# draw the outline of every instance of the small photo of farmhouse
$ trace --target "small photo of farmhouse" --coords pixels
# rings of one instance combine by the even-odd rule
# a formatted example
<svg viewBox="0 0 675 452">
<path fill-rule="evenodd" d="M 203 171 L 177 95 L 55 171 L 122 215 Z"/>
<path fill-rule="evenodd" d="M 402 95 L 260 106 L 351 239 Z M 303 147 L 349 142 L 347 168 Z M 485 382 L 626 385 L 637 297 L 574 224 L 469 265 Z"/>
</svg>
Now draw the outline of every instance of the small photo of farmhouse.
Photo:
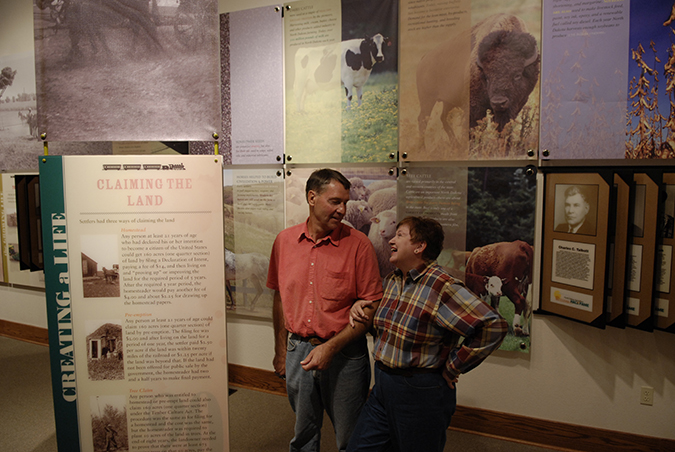
<svg viewBox="0 0 675 452">
<path fill-rule="evenodd" d="M 124 380 L 124 374 L 123 343 L 121 322 L 117 320 L 109 321 L 88 321 L 86 326 L 88 331 L 92 331 L 87 336 L 87 362 L 89 379 L 93 381 L 108 380 Z"/>
<path fill-rule="evenodd" d="M 83 235 L 81 238 L 81 251 L 83 286 L 83 296 L 86 298 L 120 297 L 119 255 L 118 248 L 118 240 L 116 235 Z"/>
<path fill-rule="evenodd" d="M 120 395 L 115 396 L 96 396 L 90 398 L 90 405 L 92 424 L 92 429 L 93 451 L 128 451 L 128 440 L 126 398 Z"/>
</svg>

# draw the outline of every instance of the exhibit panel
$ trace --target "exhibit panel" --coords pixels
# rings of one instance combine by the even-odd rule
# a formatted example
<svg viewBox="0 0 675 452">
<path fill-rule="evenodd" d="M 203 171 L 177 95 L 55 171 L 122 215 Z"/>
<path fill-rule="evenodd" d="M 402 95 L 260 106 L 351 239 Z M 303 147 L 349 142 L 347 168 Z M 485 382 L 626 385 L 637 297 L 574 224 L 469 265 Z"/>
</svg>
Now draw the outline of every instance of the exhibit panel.
<svg viewBox="0 0 675 452">
<path fill-rule="evenodd" d="M 526 158 L 529 150 L 537 150 L 539 138 L 539 78 L 541 18 L 541 2 L 531 0 L 494 3 L 465 0 L 449 3 L 438 1 L 420 2 L 403 0 L 401 4 L 401 48 L 400 151 L 406 160 L 419 161 Z"/>
<path fill-rule="evenodd" d="M 92 451 L 108 448 L 135 450 L 229 450 L 228 416 L 227 355 L 225 323 L 225 272 L 223 260 L 222 159 L 211 156 L 145 156 L 66 157 L 50 156 L 41 159 L 43 223 L 46 265 L 46 290 L 53 389 L 59 450 Z"/>
<path fill-rule="evenodd" d="M 633 175 L 633 190 L 631 194 L 633 206 L 632 221 L 630 227 L 630 239 L 628 279 L 628 293 L 626 299 L 627 325 L 648 331 L 652 331 L 654 326 L 653 311 L 653 301 L 655 286 L 655 272 L 657 260 L 657 243 L 661 241 L 657 236 L 661 193 L 660 187 L 662 175 L 660 171 L 638 172 Z"/>
<path fill-rule="evenodd" d="M 583 322 L 590 325 L 605 328 L 605 306 L 606 257 L 608 238 L 608 224 L 610 220 L 607 207 L 610 201 L 610 182 L 600 173 L 561 173 L 546 174 L 542 271 L 541 310 Z"/>
<path fill-rule="evenodd" d="M 31 271 L 30 223 L 27 216 L 21 224 L 28 239 L 24 252 L 24 263 L 22 264 L 22 253 L 20 245 L 20 233 L 18 213 L 17 196 L 15 181 L 17 177 L 26 176 L 38 176 L 34 173 L 3 173 L 0 177 L 0 225 L 2 252 L 2 281 L 6 283 L 37 288 L 44 288 L 44 273 L 36 267 Z M 27 214 L 28 207 L 27 199 L 24 199 Z"/>
<path fill-rule="evenodd" d="M 675 116 L 671 101 L 675 75 L 670 68 L 673 64 L 672 37 L 675 30 L 675 14 L 669 1 L 652 1 L 647 4 L 637 1 L 630 1 L 630 48 L 628 70 L 628 101 L 625 159 L 671 159 L 675 157 L 675 151 L 671 143 L 672 126 Z"/>
<path fill-rule="evenodd" d="M 18 231 L 19 249 L 19 257 L 20 269 L 23 271 L 28 270 L 32 272 L 42 271 L 44 267 L 42 248 L 42 243 L 39 237 L 41 232 L 40 227 L 39 176 L 35 174 L 23 174 L 25 175 L 14 174 L 14 180 L 16 200 Z"/>
<path fill-rule="evenodd" d="M 627 106 L 628 100 L 629 24 L 630 7 L 627 2 L 606 2 L 602 0 L 591 0 L 578 5 L 565 4 L 552 0 L 543 0 L 542 61 L 541 132 L 540 149 L 548 151 L 547 157 L 554 159 L 616 159 L 624 157 Z"/>
<path fill-rule="evenodd" d="M 284 153 L 283 64 L 283 24 L 281 7 L 268 7 L 222 14 L 220 19 L 221 59 L 221 103 L 222 115 L 221 154 L 231 156 L 231 164 L 261 164 L 282 163 Z"/>
<path fill-rule="evenodd" d="M 657 249 L 657 279 L 655 289 L 654 305 L 655 327 L 659 329 L 674 332 L 675 322 L 675 288 L 673 284 L 675 269 L 673 265 L 673 248 L 675 244 L 674 230 L 675 226 L 675 173 L 663 173 L 661 204 L 662 202 L 658 231 L 660 242 Z"/>
<path fill-rule="evenodd" d="M 610 216 L 616 221 L 609 221 L 608 232 L 607 281 L 605 295 L 606 325 L 623 328 L 626 324 L 625 300 L 627 291 L 627 279 L 626 268 L 628 256 L 629 244 L 628 238 L 631 208 L 630 198 L 632 174 L 626 171 L 614 173 L 614 181 L 609 208 Z"/>
<path fill-rule="evenodd" d="M 295 163 L 339 162 L 341 158 L 341 105 L 342 91 L 340 85 L 340 67 L 339 63 L 341 34 L 340 0 L 300 0 L 286 7 L 284 25 L 286 100 L 286 160 Z"/>
<path fill-rule="evenodd" d="M 241 168 L 225 167 L 223 174 L 225 245 L 224 254 L 226 273 L 227 305 L 228 315 L 245 316 L 267 319 L 272 319 L 273 292 L 266 287 L 270 256 L 273 244 L 277 234 L 284 228 L 284 184 L 283 171 L 279 168 Z"/>
<path fill-rule="evenodd" d="M 409 165 L 402 169 L 399 179 L 399 218 L 411 215 L 428 216 L 437 220 L 442 224 L 445 234 L 444 248 L 437 261 L 454 277 L 464 282 L 468 288 L 487 303 L 496 308 L 509 324 L 508 334 L 500 349 L 506 351 L 529 352 L 532 306 L 533 302 L 535 213 L 537 189 L 534 168 L 506 166 L 502 167 L 472 167 L 448 165 L 426 166 L 420 163 Z"/>
<path fill-rule="evenodd" d="M 0 56 L 0 157 L 0 171 L 37 171 L 37 157 L 41 154 L 42 148 L 38 138 L 37 121 L 35 70 L 35 54 L 31 51 L 8 55 Z"/>
<path fill-rule="evenodd" d="M 286 162 L 297 164 L 356 162 L 385 162 L 393 159 L 398 148 L 398 89 L 397 58 L 398 0 L 380 0 L 365 2 L 357 0 L 326 0 L 314 1 L 302 0 L 285 5 L 284 24 L 286 94 Z"/>
<path fill-rule="evenodd" d="M 37 2 L 34 11 L 35 57 L 37 96 L 37 132 L 52 141 L 181 140 L 210 140 L 220 126 L 218 44 L 218 6 L 216 0 L 154 2 L 143 8 L 134 8 L 119 0 L 104 2 Z"/>
</svg>

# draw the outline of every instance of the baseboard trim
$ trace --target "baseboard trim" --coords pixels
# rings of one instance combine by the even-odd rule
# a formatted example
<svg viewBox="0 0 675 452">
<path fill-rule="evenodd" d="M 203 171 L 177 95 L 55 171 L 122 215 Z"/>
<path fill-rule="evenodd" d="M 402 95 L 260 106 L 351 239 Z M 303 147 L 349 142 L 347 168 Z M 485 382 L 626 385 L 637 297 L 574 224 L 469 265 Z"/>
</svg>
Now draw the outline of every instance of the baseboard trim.
<svg viewBox="0 0 675 452">
<path fill-rule="evenodd" d="M 565 451 L 581 451 L 585 452 L 616 451 L 646 452 L 675 450 L 675 440 L 663 439 L 550 421 L 470 407 L 458 406 L 449 429 L 493 437 L 504 440 Z M 233 364 L 229 364 L 229 386 L 256 390 L 281 395 L 286 395 L 285 383 L 272 372 Z"/>
<path fill-rule="evenodd" d="M 493 437 L 509 441 L 556 449 L 563 451 L 581 451 L 586 452 L 615 451 L 647 452 L 675 450 L 675 440 L 650 437 L 620 432 L 550 421 L 470 407 L 458 406 L 449 429 Z M 228 378 L 230 386 L 244 388 L 282 396 L 286 395 L 285 382 L 270 371 L 233 364 L 228 364 Z M 40 345 L 49 346 L 47 329 L 4 320 L 0 320 L 0 335 Z"/>
<path fill-rule="evenodd" d="M 287 395 L 286 390 L 285 381 L 270 371 L 243 366 L 235 364 L 228 364 L 228 382 L 231 387 L 237 387 L 255 390 L 267 393 L 285 396 Z"/>
<path fill-rule="evenodd" d="M 49 346 L 48 329 L 14 322 L 0 319 L 0 336 L 3 336 L 28 342 L 40 345 Z"/>
</svg>

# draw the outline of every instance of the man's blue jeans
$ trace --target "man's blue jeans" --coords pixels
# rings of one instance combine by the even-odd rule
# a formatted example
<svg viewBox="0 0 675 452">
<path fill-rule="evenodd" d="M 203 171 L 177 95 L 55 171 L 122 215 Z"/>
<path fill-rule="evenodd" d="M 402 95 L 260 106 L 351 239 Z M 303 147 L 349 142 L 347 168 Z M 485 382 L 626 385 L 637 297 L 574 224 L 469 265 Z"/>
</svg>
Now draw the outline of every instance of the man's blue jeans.
<svg viewBox="0 0 675 452">
<path fill-rule="evenodd" d="M 383 371 L 375 366 L 375 385 L 362 411 L 347 450 L 349 452 L 373 452 L 377 451 L 406 452 L 442 452 L 446 441 L 446 432 L 456 408 L 456 390 L 450 388 L 440 373 L 415 374 L 410 376 L 392 375 Z"/>
<path fill-rule="evenodd" d="M 367 345 L 365 337 L 356 340 L 335 355 L 328 370 L 320 371 L 304 371 L 300 363 L 315 346 L 304 340 L 300 340 L 292 334 L 288 344 L 286 360 L 286 384 L 289 401 L 296 415 L 295 435 L 290 444 L 290 452 L 318 452 L 320 448 L 321 428 L 325 409 L 334 427 L 338 451 L 345 451 L 357 419 L 367 397 L 370 383 L 370 368 Z"/>
</svg>

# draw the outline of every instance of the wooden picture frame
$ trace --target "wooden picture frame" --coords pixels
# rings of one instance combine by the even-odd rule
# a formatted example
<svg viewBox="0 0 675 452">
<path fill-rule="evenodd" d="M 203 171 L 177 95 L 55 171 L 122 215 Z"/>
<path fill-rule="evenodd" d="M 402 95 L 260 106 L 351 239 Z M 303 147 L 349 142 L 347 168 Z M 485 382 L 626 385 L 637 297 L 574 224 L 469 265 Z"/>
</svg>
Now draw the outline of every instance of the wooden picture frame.
<svg viewBox="0 0 675 452">
<path fill-rule="evenodd" d="M 609 215 L 607 207 L 610 202 L 611 177 L 597 173 L 551 173 L 546 174 L 542 270 L 541 311 L 557 315 L 601 328 L 605 326 L 605 304 L 606 258 L 608 250 L 608 227 Z"/>
<path fill-rule="evenodd" d="M 627 314 L 627 325 L 646 331 L 652 331 L 654 327 L 653 312 L 653 298 L 654 294 L 657 247 L 657 235 L 660 204 L 659 200 L 660 196 L 661 175 L 659 171 L 633 173 L 633 183 L 631 194 L 633 207 L 632 212 L 632 228 L 629 222 L 629 253 L 627 273 L 627 293 L 625 306 Z"/>
<path fill-rule="evenodd" d="M 675 266 L 673 262 L 673 253 L 675 249 L 675 173 L 664 173 L 662 177 L 661 213 L 659 218 L 658 231 L 660 241 L 657 245 L 657 275 L 655 289 L 653 310 L 654 314 L 654 325 L 657 329 L 675 333 Z"/>
<path fill-rule="evenodd" d="M 607 280 L 605 304 L 607 325 L 622 328 L 626 326 L 626 314 L 624 305 L 626 296 L 626 266 L 628 255 L 628 228 L 631 209 L 630 198 L 630 190 L 632 178 L 632 174 L 616 172 L 613 177 L 614 181 L 610 206 L 610 218 L 615 221 L 609 221 L 608 230 Z"/>
</svg>

